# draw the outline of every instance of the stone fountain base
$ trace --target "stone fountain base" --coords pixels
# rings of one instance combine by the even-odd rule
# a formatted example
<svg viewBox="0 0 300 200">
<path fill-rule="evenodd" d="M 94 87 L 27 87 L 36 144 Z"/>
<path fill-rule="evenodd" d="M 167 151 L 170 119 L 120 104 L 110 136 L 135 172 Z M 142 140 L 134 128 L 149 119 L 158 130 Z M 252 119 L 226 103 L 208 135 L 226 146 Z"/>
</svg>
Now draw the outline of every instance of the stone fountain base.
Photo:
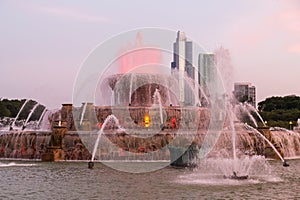
<svg viewBox="0 0 300 200">
<path fill-rule="evenodd" d="M 105 143 L 101 143 L 99 146 L 101 150 L 95 159 L 104 160 L 124 160 L 128 159 L 128 153 L 136 153 L 135 160 L 144 159 L 142 154 L 149 153 L 149 159 L 160 160 L 170 160 L 171 165 L 180 167 L 193 166 L 197 159 L 198 149 L 201 145 L 205 136 L 209 123 L 210 114 L 208 109 L 199 107 L 195 111 L 195 108 L 172 106 L 163 107 L 164 113 L 164 129 L 159 131 L 159 133 L 151 136 L 142 135 L 132 136 L 126 133 L 126 130 L 131 133 L 135 131 L 135 127 L 141 127 L 137 133 L 141 132 L 146 134 L 151 133 L 151 126 L 148 128 L 144 127 L 145 123 L 143 118 L 146 113 L 153 117 L 159 116 L 157 109 L 152 110 L 148 107 L 135 106 L 117 107 L 113 108 L 108 106 L 104 107 L 96 107 L 89 105 L 87 109 L 90 113 L 94 112 L 97 119 L 93 120 L 83 119 L 81 126 L 76 127 L 74 121 L 79 121 L 79 119 L 73 117 L 72 111 L 73 107 L 69 104 L 64 104 L 61 113 L 62 119 L 54 118 L 53 123 L 53 127 L 51 131 L 2 131 L 0 135 L 0 158 L 35 159 L 40 159 L 44 161 L 73 160 L 91 160 L 91 148 L 86 147 L 81 138 L 86 135 L 94 135 L 90 145 L 94 145 L 95 139 L 100 126 L 109 115 L 115 113 L 120 122 L 121 127 L 125 128 L 124 132 L 119 132 L 114 125 L 103 128 L 106 140 L 114 144 L 116 149 L 109 149 Z M 261 138 L 255 136 L 253 131 L 243 128 L 243 124 L 236 124 L 238 149 L 243 153 L 251 155 L 264 155 L 267 157 L 277 158 L 274 152 L 263 142 Z M 217 144 L 218 150 L 212 150 L 211 155 L 213 156 L 225 152 L 231 152 L 231 131 L 225 128 Z M 179 129 L 184 132 L 188 133 L 196 128 L 197 140 L 191 142 L 187 145 L 171 145 L 173 138 Z M 269 128 L 258 129 L 268 138 L 270 133 Z M 153 120 L 152 125 L 159 129 L 160 125 Z M 282 153 L 281 147 L 277 145 L 278 151 Z M 129 114 L 125 116 L 123 114 L 126 110 Z M 157 151 L 164 147 L 168 147 L 161 151 Z M 56 117 L 60 116 L 56 113 Z M 77 128 L 81 129 L 76 131 Z"/>
</svg>

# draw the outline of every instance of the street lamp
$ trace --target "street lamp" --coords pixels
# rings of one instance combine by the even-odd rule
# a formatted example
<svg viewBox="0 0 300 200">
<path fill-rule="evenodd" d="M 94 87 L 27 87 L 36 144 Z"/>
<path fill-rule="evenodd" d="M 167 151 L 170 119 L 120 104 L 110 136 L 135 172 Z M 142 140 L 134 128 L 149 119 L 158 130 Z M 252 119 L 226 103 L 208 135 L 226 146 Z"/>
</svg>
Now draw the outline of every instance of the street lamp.
<svg viewBox="0 0 300 200">
<path fill-rule="evenodd" d="M 293 122 L 291 121 L 289 122 L 290 130 L 292 130 L 292 126 Z"/>
</svg>

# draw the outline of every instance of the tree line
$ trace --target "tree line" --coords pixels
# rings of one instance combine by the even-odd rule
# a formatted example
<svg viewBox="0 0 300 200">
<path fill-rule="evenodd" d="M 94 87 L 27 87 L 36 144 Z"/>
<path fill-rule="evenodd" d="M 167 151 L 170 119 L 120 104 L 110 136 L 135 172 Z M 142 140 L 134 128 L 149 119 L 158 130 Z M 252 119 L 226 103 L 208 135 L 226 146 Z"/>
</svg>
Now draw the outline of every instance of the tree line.
<svg viewBox="0 0 300 200">
<path fill-rule="evenodd" d="M 25 103 L 26 99 L 19 100 L 17 99 L 10 100 L 8 99 L 2 99 L 0 102 L 0 118 L 6 117 L 15 118 L 17 115 L 23 104 Z M 33 100 L 29 100 L 24 107 L 20 114 L 18 118 L 18 120 L 26 120 L 29 114 L 33 108 L 38 102 L 37 102 Z M 41 105 L 39 105 L 32 114 L 31 118 L 29 119 L 34 121 L 39 119 L 40 116 L 45 108 L 45 106 Z"/>
<path fill-rule="evenodd" d="M 265 100 L 258 103 L 258 109 L 261 116 L 266 121 L 268 126 L 277 126 L 287 128 L 297 125 L 297 119 L 300 118 L 300 96 L 294 96 L 274 97 L 270 97 Z M 8 99 L 2 99 L 0 102 L 0 118 L 6 117 L 15 118 L 24 103 L 25 103 L 26 99 L 19 100 L 17 99 L 10 100 Z M 29 100 L 20 114 L 18 118 L 20 120 L 24 119 L 25 120 L 28 116 L 32 109 L 38 102 L 33 100 Z M 38 120 L 40 116 L 45 108 L 43 105 L 39 105 L 31 116 L 31 120 Z"/>
</svg>

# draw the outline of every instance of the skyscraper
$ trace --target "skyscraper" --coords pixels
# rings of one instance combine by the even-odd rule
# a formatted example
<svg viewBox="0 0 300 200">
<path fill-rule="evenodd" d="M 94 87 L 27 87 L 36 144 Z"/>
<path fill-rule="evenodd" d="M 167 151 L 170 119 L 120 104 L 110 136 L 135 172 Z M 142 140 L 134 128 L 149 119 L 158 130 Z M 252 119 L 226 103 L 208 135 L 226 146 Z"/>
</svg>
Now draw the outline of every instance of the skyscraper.
<svg viewBox="0 0 300 200">
<path fill-rule="evenodd" d="M 252 86 L 251 83 L 235 83 L 234 86 L 234 92 L 233 92 L 236 99 L 240 102 L 246 102 L 250 104 L 256 108 L 256 90 L 255 86 Z"/>
<path fill-rule="evenodd" d="M 209 86 L 215 81 L 214 79 L 216 75 L 215 59 L 215 55 L 212 53 L 200 53 L 198 57 L 198 83 L 203 89 L 206 94 L 211 94 L 212 92 L 213 91 L 209 91 Z"/>
<path fill-rule="evenodd" d="M 181 103 L 190 104 L 192 103 L 192 99 L 193 93 L 191 89 L 191 86 L 187 85 L 184 77 L 186 72 L 188 77 L 189 77 L 194 80 L 195 76 L 195 72 L 192 62 L 193 64 L 193 45 L 191 41 L 187 41 L 187 39 L 184 32 L 178 31 L 176 41 L 173 45 L 173 62 L 171 63 L 171 67 L 172 73 L 174 76 L 177 72 L 178 74 L 179 88 L 180 95 L 179 99 Z"/>
</svg>

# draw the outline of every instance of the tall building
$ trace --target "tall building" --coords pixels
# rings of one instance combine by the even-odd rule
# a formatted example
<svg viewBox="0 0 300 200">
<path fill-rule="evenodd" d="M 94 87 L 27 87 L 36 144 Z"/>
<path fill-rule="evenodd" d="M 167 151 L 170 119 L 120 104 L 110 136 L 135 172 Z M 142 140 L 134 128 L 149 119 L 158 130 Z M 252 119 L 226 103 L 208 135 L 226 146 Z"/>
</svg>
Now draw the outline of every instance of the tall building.
<svg viewBox="0 0 300 200">
<path fill-rule="evenodd" d="M 193 64 L 193 45 L 191 41 L 187 41 L 187 39 L 184 32 L 178 31 L 176 41 L 173 45 L 173 63 L 172 61 L 171 66 L 172 74 L 174 75 L 178 73 L 179 89 L 180 95 L 179 99 L 181 103 L 187 104 L 191 104 L 192 102 L 193 97 L 193 93 L 191 89 L 191 86 L 187 85 L 187 84 L 184 77 L 186 72 L 188 77 L 189 77 L 194 80 L 195 78 L 195 72 L 192 62 Z"/>
<path fill-rule="evenodd" d="M 211 94 L 212 92 L 213 91 L 209 91 L 209 86 L 214 83 L 215 80 L 214 79 L 216 75 L 215 59 L 215 55 L 212 53 L 200 53 L 198 57 L 198 83 L 203 89 L 206 94 Z M 201 93 L 200 96 L 201 98 Z"/>
<path fill-rule="evenodd" d="M 254 107 L 256 108 L 256 90 L 255 86 L 252 86 L 251 83 L 235 83 L 234 86 L 234 92 L 233 92 L 236 99 L 241 102 L 246 102 L 250 104 Z"/>
</svg>

